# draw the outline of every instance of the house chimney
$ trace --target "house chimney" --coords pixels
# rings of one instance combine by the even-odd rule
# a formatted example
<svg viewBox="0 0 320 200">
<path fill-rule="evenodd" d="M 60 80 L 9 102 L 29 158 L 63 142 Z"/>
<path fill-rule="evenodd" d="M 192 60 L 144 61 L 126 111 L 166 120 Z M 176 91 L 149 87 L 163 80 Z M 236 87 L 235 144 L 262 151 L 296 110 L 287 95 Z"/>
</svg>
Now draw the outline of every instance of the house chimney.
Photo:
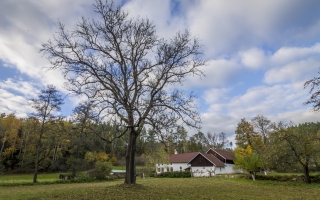
<svg viewBox="0 0 320 200">
<path fill-rule="evenodd" d="M 178 154 L 177 150 L 175 148 L 174 153 L 174 154 Z"/>
</svg>

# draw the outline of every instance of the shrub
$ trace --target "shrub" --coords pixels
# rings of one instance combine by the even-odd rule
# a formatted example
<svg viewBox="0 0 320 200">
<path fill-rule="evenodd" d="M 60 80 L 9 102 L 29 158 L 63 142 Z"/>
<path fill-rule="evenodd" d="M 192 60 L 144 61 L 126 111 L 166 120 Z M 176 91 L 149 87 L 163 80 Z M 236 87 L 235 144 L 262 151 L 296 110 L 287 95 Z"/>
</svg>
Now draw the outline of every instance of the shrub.
<svg viewBox="0 0 320 200">
<path fill-rule="evenodd" d="M 184 172 L 165 172 L 158 175 L 157 176 L 157 177 L 162 178 L 187 178 L 191 177 L 191 172 L 187 171 L 182 171 Z"/>
<path fill-rule="evenodd" d="M 105 179 L 107 175 L 109 175 L 112 169 L 112 165 L 111 162 L 107 162 L 97 161 L 95 164 L 95 169 L 89 173 L 91 177 L 96 177 L 96 179 L 101 180 Z"/>
<path fill-rule="evenodd" d="M 113 164 L 111 165 L 115 165 L 117 161 L 116 157 L 112 157 L 108 160 Z"/>
<path fill-rule="evenodd" d="M 89 163 L 93 163 L 97 161 L 105 162 L 105 161 L 109 160 L 109 155 L 104 152 L 87 152 L 85 155 L 85 160 Z"/>
<path fill-rule="evenodd" d="M 151 177 L 156 177 L 156 173 L 155 170 L 150 170 L 149 175 Z"/>
<path fill-rule="evenodd" d="M 3 164 L 2 165 L 0 161 L 0 174 L 4 174 L 5 170 L 5 166 Z"/>
</svg>

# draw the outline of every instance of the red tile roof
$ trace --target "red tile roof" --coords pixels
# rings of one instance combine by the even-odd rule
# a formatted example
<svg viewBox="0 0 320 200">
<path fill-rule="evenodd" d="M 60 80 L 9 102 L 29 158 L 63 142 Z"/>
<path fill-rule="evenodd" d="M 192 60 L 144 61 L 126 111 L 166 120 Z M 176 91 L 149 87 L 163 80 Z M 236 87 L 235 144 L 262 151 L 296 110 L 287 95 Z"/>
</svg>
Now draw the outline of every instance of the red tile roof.
<svg viewBox="0 0 320 200">
<path fill-rule="evenodd" d="M 215 166 L 220 167 L 224 167 L 225 166 L 223 162 L 222 162 L 217 158 L 211 154 L 203 154 L 204 156 L 205 157 L 215 165 Z"/>
<path fill-rule="evenodd" d="M 222 162 L 217 158 L 211 154 L 206 154 L 198 152 L 194 152 L 190 153 L 176 154 L 170 155 L 170 163 L 189 163 L 191 161 L 199 154 L 203 156 L 212 163 L 216 166 L 220 167 L 224 167 L 224 163 Z"/>
<path fill-rule="evenodd" d="M 170 163 L 187 163 L 192 159 L 198 154 L 200 153 L 198 152 L 193 152 L 191 153 L 175 154 L 170 155 Z"/>
<path fill-rule="evenodd" d="M 235 157 L 233 153 L 227 151 L 215 149 L 214 147 L 212 148 L 210 149 L 214 151 L 216 152 L 222 156 L 223 157 L 227 159 L 228 160 L 235 160 Z M 209 150 L 207 152 L 211 150 L 209 149 Z"/>
</svg>

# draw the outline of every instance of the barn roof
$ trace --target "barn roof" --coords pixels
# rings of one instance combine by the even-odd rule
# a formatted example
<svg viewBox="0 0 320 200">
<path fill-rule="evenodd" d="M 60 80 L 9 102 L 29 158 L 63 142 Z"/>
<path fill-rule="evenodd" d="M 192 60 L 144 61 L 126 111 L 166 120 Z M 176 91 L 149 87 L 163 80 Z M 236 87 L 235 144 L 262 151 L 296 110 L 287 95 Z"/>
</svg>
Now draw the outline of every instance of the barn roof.
<svg viewBox="0 0 320 200">
<path fill-rule="evenodd" d="M 211 150 L 216 152 L 217 153 L 221 156 L 228 160 L 235 160 L 235 158 L 234 154 L 233 154 L 230 152 L 222 150 L 215 149 L 213 146 L 212 148 L 210 148 L 207 152 L 207 153 Z"/>
<path fill-rule="evenodd" d="M 193 152 L 191 153 L 175 154 L 170 155 L 170 163 L 187 163 L 195 157 L 199 152 Z"/>
<path fill-rule="evenodd" d="M 222 162 L 217 158 L 211 154 L 203 154 L 205 158 L 206 158 L 212 163 L 216 166 L 220 167 L 224 167 L 225 166 L 223 162 Z"/>
<path fill-rule="evenodd" d="M 170 163 L 188 163 L 192 161 L 197 155 L 200 155 L 204 157 L 214 165 L 219 167 L 223 167 L 224 165 L 224 163 L 222 162 L 217 158 L 211 154 L 207 154 L 198 152 L 194 152 L 190 153 L 176 154 L 170 155 Z"/>
</svg>

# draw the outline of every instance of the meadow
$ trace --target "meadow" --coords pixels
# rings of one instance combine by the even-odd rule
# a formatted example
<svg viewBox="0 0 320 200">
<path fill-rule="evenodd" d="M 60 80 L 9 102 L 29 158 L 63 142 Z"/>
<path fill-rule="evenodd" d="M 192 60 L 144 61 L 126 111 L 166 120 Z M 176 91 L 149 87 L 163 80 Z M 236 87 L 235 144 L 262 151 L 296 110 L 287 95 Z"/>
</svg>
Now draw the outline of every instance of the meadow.
<svg viewBox="0 0 320 200">
<path fill-rule="evenodd" d="M 123 179 L 118 179 L 111 181 L 84 183 L 54 184 L 50 185 L 9 186 L 0 187 L 0 199 L 6 199 L 10 200 L 21 199 L 73 199 L 71 200 L 80 199 L 84 200 L 87 199 L 208 199 L 262 199 L 304 199 L 320 199 L 320 184 L 307 184 L 299 182 L 287 182 L 265 181 L 258 180 L 254 182 L 250 180 L 237 178 L 230 179 L 226 178 L 211 177 L 211 178 L 148 178 L 144 179 L 138 178 L 136 185 L 123 185 Z M 47 174 L 42 177 L 47 180 L 52 179 L 58 174 Z M 18 177 L 12 176 L 16 178 L 16 182 Z M 40 175 L 39 181 L 41 181 Z"/>
</svg>

